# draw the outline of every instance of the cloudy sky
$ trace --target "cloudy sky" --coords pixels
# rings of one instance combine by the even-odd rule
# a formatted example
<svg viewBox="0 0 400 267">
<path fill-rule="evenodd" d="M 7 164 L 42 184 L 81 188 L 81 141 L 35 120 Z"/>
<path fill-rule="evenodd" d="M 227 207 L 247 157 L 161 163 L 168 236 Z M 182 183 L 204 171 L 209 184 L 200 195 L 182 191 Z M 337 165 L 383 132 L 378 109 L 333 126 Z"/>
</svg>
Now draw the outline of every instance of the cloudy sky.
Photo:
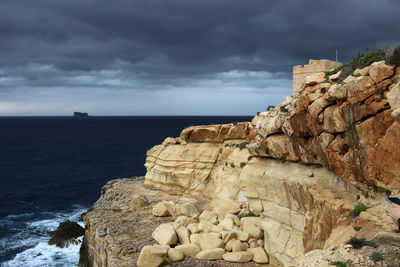
<svg viewBox="0 0 400 267">
<path fill-rule="evenodd" d="M 335 59 L 335 49 L 339 49 L 339 60 L 346 62 L 358 52 L 380 43 L 398 42 L 400 38 L 400 28 L 398 24 L 400 0 L 339 0 L 333 1 L 283 0 L 58 0 L 0 0 L 0 115 L 71 115 L 73 111 L 83 111 L 95 115 L 253 115 L 271 105 L 280 103 L 292 90 L 292 65 L 307 64 L 308 59 Z"/>
</svg>

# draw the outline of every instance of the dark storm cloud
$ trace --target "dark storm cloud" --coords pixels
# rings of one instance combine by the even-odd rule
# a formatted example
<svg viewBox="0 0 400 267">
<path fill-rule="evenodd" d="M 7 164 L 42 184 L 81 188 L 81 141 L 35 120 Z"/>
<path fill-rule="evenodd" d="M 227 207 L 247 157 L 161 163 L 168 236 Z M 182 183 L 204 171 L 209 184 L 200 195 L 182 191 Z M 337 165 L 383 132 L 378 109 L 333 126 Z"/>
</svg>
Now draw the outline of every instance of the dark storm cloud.
<svg viewBox="0 0 400 267">
<path fill-rule="evenodd" d="M 212 0 L 71 0 L 65 1 L 43 0 L 1 0 L 0 8 L 0 91 L 8 91 L 47 87 L 98 87 L 156 89 L 171 87 L 184 87 L 204 81 L 218 81 L 225 85 L 230 83 L 245 84 L 252 88 L 266 88 L 282 79 L 290 80 L 292 66 L 306 63 L 309 58 L 322 58 L 335 59 L 335 49 L 339 49 L 339 60 L 347 61 L 358 52 L 381 42 L 395 42 L 399 40 L 400 28 L 396 26 L 400 7 L 400 2 L 396 0 L 344 0 L 338 1 Z M 257 78 L 250 73 L 261 72 L 261 76 Z M 266 78 L 264 87 L 260 81 Z"/>
</svg>

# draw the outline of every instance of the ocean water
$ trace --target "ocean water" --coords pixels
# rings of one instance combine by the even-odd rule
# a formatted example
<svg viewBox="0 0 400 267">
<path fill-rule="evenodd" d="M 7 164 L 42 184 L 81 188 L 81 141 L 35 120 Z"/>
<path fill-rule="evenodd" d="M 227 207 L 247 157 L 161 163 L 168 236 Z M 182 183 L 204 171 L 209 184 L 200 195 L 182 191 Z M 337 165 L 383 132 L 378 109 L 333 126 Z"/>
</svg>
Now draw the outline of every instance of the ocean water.
<svg viewBox="0 0 400 267">
<path fill-rule="evenodd" d="M 202 116 L 190 117 L 88 117 L 84 118 L 62 117 L 0 117 L 0 266 L 76 266 L 79 259 L 79 245 L 73 245 L 63 249 L 46 245 L 50 237 L 48 232 L 56 229 L 59 223 L 67 219 L 77 221 L 81 213 L 85 211 L 98 199 L 102 186 L 111 179 L 144 175 L 146 151 L 166 138 L 178 136 L 185 126 L 215 123 L 227 123 L 237 121 L 250 121 L 251 117 Z"/>
</svg>

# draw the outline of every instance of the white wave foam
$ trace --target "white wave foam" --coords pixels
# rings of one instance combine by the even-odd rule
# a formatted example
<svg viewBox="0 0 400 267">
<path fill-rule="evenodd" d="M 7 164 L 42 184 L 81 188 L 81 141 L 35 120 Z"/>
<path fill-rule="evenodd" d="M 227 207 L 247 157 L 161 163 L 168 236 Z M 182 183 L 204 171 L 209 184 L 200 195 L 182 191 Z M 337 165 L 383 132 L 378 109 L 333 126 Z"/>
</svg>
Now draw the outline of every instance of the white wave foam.
<svg viewBox="0 0 400 267">
<path fill-rule="evenodd" d="M 0 254 L 15 250 L 23 251 L 17 254 L 14 259 L 6 262 L 0 263 L 0 266 L 20 267 L 21 266 L 31 267 L 40 266 L 76 266 L 79 259 L 79 249 L 80 245 L 71 245 L 67 248 L 59 248 L 55 246 L 49 246 L 47 243 L 50 237 L 48 232 L 56 229 L 60 223 L 66 220 L 77 221 L 81 213 L 86 211 L 86 207 L 75 205 L 71 211 L 67 213 L 49 212 L 43 212 L 35 216 L 37 220 L 25 221 L 21 222 L 21 218 L 28 218 L 25 214 L 17 215 L 8 215 L 3 222 L 7 221 L 7 225 L 12 225 L 17 232 L 11 236 L 0 239 Z M 84 227 L 82 221 L 77 223 Z M 29 214 L 30 219 L 33 214 Z"/>
<path fill-rule="evenodd" d="M 33 267 L 39 267 L 46 266 L 50 267 L 61 266 L 77 266 L 79 259 L 79 255 L 80 243 L 76 245 L 71 243 L 67 248 L 61 248 L 52 245 L 48 245 L 47 242 L 41 242 L 33 248 L 28 249 L 20 253 L 12 260 L 5 263 L 4 267 L 18 267 L 22 266 Z M 82 242 L 82 237 L 80 237 L 78 241 Z"/>
</svg>

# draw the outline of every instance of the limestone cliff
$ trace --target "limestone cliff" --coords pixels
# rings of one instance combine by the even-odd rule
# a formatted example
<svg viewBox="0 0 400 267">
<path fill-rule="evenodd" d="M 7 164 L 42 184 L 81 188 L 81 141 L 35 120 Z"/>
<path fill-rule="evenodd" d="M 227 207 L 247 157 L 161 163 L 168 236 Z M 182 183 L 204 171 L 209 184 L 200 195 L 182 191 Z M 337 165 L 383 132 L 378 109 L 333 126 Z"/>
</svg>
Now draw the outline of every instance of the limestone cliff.
<svg viewBox="0 0 400 267">
<path fill-rule="evenodd" d="M 343 243 L 352 236 L 371 238 L 376 233 L 382 231 L 393 231 L 395 227 L 388 216 L 389 206 L 384 203 L 384 195 L 375 192 L 391 190 L 397 192 L 400 182 L 399 155 L 400 124 L 391 117 L 392 110 L 388 100 L 391 90 L 398 90 L 400 68 L 377 62 L 364 69 L 358 70 L 339 84 L 334 76 L 327 80 L 324 73 L 318 73 L 307 77 L 298 95 L 288 98 L 280 105 L 258 115 L 250 122 L 244 123 L 190 127 L 182 131 L 180 138 L 167 138 L 162 145 L 156 146 L 147 152 L 145 185 L 175 194 L 190 194 L 204 196 L 216 205 L 228 200 L 248 208 L 262 217 L 261 225 L 264 231 L 266 251 L 288 266 L 292 266 L 308 251 Z M 362 212 L 360 217 L 353 219 L 347 214 L 360 202 L 372 208 Z M 363 225 L 367 229 L 357 232 L 353 229 L 355 225 Z M 398 101 L 394 95 L 391 102 Z"/>
<path fill-rule="evenodd" d="M 154 147 L 147 152 L 146 166 L 147 170 L 144 185 L 119 180 L 106 186 L 101 198 L 85 218 L 86 229 L 85 242 L 87 266 L 131 266 L 135 264 L 138 254 L 138 246 L 132 245 L 132 240 L 144 239 L 143 244 L 149 244 L 151 238 L 146 225 L 135 214 L 144 215 L 147 222 L 164 222 L 168 219 L 152 219 L 148 211 L 131 203 L 131 195 L 145 194 L 151 204 L 159 200 L 183 196 L 196 198 L 205 207 L 214 207 L 220 212 L 230 212 L 248 210 L 260 216 L 257 223 L 264 233 L 264 250 L 286 266 L 315 266 L 319 264 L 330 264 L 325 255 L 336 255 L 339 259 L 348 248 L 335 249 L 353 237 L 381 240 L 377 236 L 386 236 L 380 232 L 393 232 L 396 228 L 389 218 L 389 206 L 385 200 L 385 193 L 397 193 L 400 186 L 400 123 L 400 77 L 400 68 L 377 62 L 364 69 L 357 70 L 343 81 L 337 81 L 338 75 L 331 76 L 327 79 L 324 73 L 312 74 L 306 78 L 298 94 L 288 98 L 281 104 L 257 115 L 252 121 L 219 125 L 195 126 L 184 129 L 178 138 L 166 138 L 162 144 Z M 367 209 L 354 216 L 349 216 L 349 212 L 362 203 Z M 357 258 L 357 262 L 369 265 L 369 259 Z M 332 249 L 320 252 L 314 249 Z M 143 228 L 140 234 L 135 228 Z"/>
</svg>

